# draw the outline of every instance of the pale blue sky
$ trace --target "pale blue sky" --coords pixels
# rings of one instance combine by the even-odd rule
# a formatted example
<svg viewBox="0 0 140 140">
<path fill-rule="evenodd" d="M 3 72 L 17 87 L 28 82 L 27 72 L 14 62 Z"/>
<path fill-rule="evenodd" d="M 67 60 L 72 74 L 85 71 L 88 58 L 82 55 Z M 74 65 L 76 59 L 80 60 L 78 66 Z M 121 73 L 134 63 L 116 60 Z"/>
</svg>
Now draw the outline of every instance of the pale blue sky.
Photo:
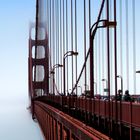
<svg viewBox="0 0 140 140">
<path fill-rule="evenodd" d="M 28 104 L 28 39 L 29 25 L 29 21 L 34 21 L 35 17 L 35 0 L 1 0 L 0 3 L 0 139 L 3 140 L 42 140 L 42 135 L 38 128 L 38 124 L 33 122 L 31 116 L 26 108 L 27 108 Z"/>
<path fill-rule="evenodd" d="M 23 97 L 22 93 L 26 93 L 27 95 L 27 83 L 28 85 L 27 76 L 27 68 L 28 48 L 28 39 L 29 21 L 34 21 L 35 15 L 35 0 L 11 0 L 13 1 L 5 0 L 1 0 L 0 9 L 0 62 L 1 66 L 0 71 L 0 93 L 3 95 L 1 96 L 5 95 L 14 98 L 13 96 L 17 94 L 21 97 L 22 95 Z"/>
</svg>

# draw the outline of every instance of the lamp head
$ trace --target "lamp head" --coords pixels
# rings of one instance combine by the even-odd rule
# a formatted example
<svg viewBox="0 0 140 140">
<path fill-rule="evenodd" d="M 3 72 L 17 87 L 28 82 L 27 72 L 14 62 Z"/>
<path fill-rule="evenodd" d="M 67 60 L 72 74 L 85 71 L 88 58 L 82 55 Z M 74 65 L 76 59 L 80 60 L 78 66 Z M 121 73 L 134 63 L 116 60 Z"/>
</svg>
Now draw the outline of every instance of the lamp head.
<svg viewBox="0 0 140 140">
<path fill-rule="evenodd" d="M 54 74 L 55 74 L 55 72 L 53 70 L 49 73 Z"/>
<path fill-rule="evenodd" d="M 63 67 L 63 65 L 59 64 L 58 63 L 58 67 Z"/>
<path fill-rule="evenodd" d="M 76 52 L 72 51 L 72 55 L 73 55 L 77 56 L 78 54 L 78 52 Z"/>
<path fill-rule="evenodd" d="M 111 28 L 116 26 L 117 24 L 117 22 L 113 21 L 104 20 L 103 23 L 103 27 L 110 27 Z"/>
<path fill-rule="evenodd" d="M 106 81 L 106 79 L 102 79 L 102 81 Z"/>
<path fill-rule="evenodd" d="M 140 73 L 140 70 L 139 70 L 137 71 L 136 72 L 136 73 Z"/>
</svg>

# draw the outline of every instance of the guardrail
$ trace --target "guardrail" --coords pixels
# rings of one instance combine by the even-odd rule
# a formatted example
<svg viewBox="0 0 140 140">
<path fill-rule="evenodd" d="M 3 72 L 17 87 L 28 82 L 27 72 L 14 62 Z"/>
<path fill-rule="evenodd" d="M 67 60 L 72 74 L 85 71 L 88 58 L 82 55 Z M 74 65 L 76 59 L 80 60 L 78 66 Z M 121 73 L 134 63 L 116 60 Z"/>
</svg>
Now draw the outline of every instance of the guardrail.
<svg viewBox="0 0 140 140">
<path fill-rule="evenodd" d="M 110 138 L 109 137 L 90 127 L 68 115 L 57 109 L 51 106 L 41 102 L 37 101 L 34 102 L 34 107 L 35 115 L 39 123 L 44 135 L 46 140 L 84 140 L 110 140 Z"/>
<path fill-rule="evenodd" d="M 97 99 L 87 98 L 72 96 L 59 96 L 50 95 L 46 96 L 43 96 L 35 99 L 48 104 L 66 113 L 82 122 L 83 122 L 88 125 L 111 137 L 114 139 L 115 138 L 122 138 L 126 139 L 127 138 L 129 139 L 132 134 L 132 136 L 133 140 L 137 140 L 140 136 L 140 130 L 139 132 L 140 124 L 140 120 L 139 116 L 140 108 L 140 104 L 138 103 L 119 101 L 117 101 L 117 105 L 115 101 L 116 100 L 110 100 L 110 102 L 107 101 L 109 100 Z M 109 115 L 109 107 L 110 109 L 110 116 Z M 117 106 L 117 112 L 116 109 L 116 104 Z M 137 112 L 137 115 L 134 113 Z M 110 127 L 111 125 L 111 129 L 109 129 Z M 109 121 L 109 116 L 110 118 L 110 120 Z"/>
</svg>

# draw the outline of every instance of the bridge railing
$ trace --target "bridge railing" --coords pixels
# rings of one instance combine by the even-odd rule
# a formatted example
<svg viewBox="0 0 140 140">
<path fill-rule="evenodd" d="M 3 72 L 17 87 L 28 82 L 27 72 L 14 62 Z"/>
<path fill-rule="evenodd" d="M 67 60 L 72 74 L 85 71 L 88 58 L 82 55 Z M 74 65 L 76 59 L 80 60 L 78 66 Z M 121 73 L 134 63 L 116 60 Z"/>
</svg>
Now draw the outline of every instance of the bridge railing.
<svg viewBox="0 0 140 140">
<path fill-rule="evenodd" d="M 57 106 L 58 104 L 59 109 L 75 115 L 75 110 L 76 108 L 81 117 L 79 118 L 88 122 L 95 120 L 95 126 L 100 123 L 107 124 L 108 132 L 109 136 L 111 136 L 110 132 L 114 129 L 112 125 L 120 128 L 119 133 L 121 135 L 122 122 L 129 125 L 130 140 L 132 139 L 133 130 L 133 126 L 135 127 L 139 126 L 139 119 L 132 114 L 139 109 L 130 101 L 129 103 L 121 102 L 120 103 L 116 100 L 118 89 L 120 89 L 122 95 L 124 94 L 124 90 L 131 90 L 131 93 L 136 93 L 136 68 L 140 66 L 136 62 L 136 58 L 138 58 L 137 52 L 139 43 L 136 39 L 136 26 L 136 20 L 138 24 L 137 16 L 139 15 L 135 13 L 135 7 L 138 9 L 139 2 L 128 0 L 124 1 L 108 0 L 90 1 L 83 0 L 79 1 L 67 0 L 66 1 L 62 0 L 37 0 L 36 31 L 36 37 L 34 40 L 30 39 L 29 66 L 29 93 L 33 100 L 43 95 L 41 90 L 45 91 L 48 104 Z M 38 57 L 42 54 L 40 50 L 41 42 L 45 45 L 45 60 L 38 60 Z M 43 36 L 39 26 L 42 22 L 45 27 L 45 33 L 46 37 L 44 41 L 38 38 Z M 37 81 L 41 78 L 42 72 L 37 68 L 39 64 L 44 66 L 45 77 L 41 82 Z M 103 101 L 94 97 L 97 95 L 106 95 L 109 101 Z M 54 70 L 53 68 L 57 65 L 64 66 L 60 69 Z M 35 47 L 35 58 L 32 57 L 32 51 L 34 45 Z M 112 92 L 115 97 L 115 101 L 111 100 Z M 78 95 L 85 95 L 81 98 L 77 98 Z M 108 120 L 102 120 L 103 117 Z M 133 85 L 130 88 L 130 83 Z M 68 53 L 67 57 L 64 56 Z M 69 55 L 68 52 L 72 52 Z M 131 81 L 129 77 L 132 77 Z M 114 125 L 113 121 L 115 120 Z M 133 65 L 133 67 L 129 66 Z"/>
<path fill-rule="evenodd" d="M 44 136 L 46 140 L 53 140 L 51 139 L 58 140 L 63 140 L 67 139 L 72 140 L 102 140 L 109 140 L 110 138 L 102 134 L 96 130 L 92 128 L 87 126 L 81 122 L 67 115 L 59 110 L 41 102 L 35 101 L 35 114 L 43 132 Z M 49 126 L 49 130 L 48 128 Z"/>
<path fill-rule="evenodd" d="M 55 108 L 59 109 L 59 111 L 63 111 L 64 114 L 67 114 L 73 118 L 74 118 L 82 122 L 88 126 L 90 126 L 99 130 L 107 135 L 109 135 L 109 128 L 110 128 L 109 124 L 112 126 L 110 130 L 111 134 L 111 137 L 115 138 L 123 138 L 125 139 L 129 137 L 130 139 L 130 131 L 133 136 L 132 137 L 133 140 L 137 140 L 137 138 L 140 134 L 138 130 L 139 130 L 140 126 L 139 111 L 140 113 L 140 104 L 136 103 L 120 101 L 117 101 L 117 117 L 116 114 L 116 104 L 114 100 L 110 100 L 110 106 L 108 100 L 100 99 L 94 99 L 82 97 L 72 97 L 74 96 L 64 98 L 64 104 L 62 104 L 62 96 L 59 96 L 49 95 L 47 96 L 41 97 L 35 100 L 37 101 L 41 101 L 39 102 L 42 103 L 47 106 L 47 104 Z M 116 120 L 116 116 L 117 118 L 117 123 Z M 136 114 L 135 112 L 137 112 L 137 116 Z M 123 134 L 120 133 L 123 132 Z M 131 129 L 132 126 L 132 131 Z"/>
</svg>

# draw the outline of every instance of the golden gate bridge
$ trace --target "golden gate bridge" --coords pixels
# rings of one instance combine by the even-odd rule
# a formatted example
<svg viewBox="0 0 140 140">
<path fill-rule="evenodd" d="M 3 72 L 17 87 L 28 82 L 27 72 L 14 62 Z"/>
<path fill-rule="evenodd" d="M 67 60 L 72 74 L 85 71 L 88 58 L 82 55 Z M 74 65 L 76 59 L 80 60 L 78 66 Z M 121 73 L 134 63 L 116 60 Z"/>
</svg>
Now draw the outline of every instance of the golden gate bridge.
<svg viewBox="0 0 140 140">
<path fill-rule="evenodd" d="M 91 0 L 36 0 L 36 22 L 30 24 L 29 39 L 29 56 L 28 60 L 29 82 L 29 95 L 31 103 L 32 119 L 37 119 L 46 140 L 105 140 L 109 139 L 116 140 L 140 140 L 140 109 L 138 89 L 139 90 L 137 75 L 140 73 L 138 59 L 138 28 L 137 21 L 139 24 L 138 9 L 139 2 L 135 0 L 97 0 L 99 1 Z"/>
</svg>

